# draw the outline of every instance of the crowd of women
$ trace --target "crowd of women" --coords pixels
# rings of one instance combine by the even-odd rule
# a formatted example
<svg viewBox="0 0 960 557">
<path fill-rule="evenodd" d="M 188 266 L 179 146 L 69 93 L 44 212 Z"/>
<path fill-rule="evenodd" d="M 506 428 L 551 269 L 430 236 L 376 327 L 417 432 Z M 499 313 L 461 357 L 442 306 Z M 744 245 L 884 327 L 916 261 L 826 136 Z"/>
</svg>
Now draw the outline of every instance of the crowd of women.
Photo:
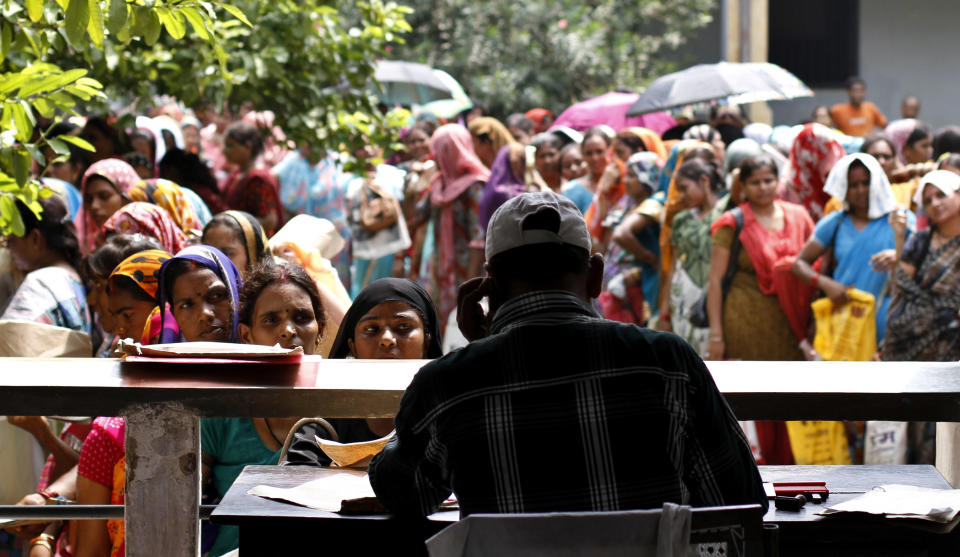
<svg viewBox="0 0 960 557">
<path fill-rule="evenodd" d="M 384 153 L 374 145 L 356 153 L 327 153 L 320 157 L 286 142 L 269 113 L 248 112 L 234 121 L 205 110 L 194 115 L 171 104 L 123 131 L 104 118 L 57 124 L 56 134 L 78 134 L 96 147 L 95 153 L 74 152 L 34 171 L 56 195 L 42 199 L 40 216 L 18 201 L 24 233 L 6 237 L 1 319 L 39 323 L 89 334 L 91 356 L 111 356 L 118 339 L 131 338 L 144 344 L 207 341 L 303 347 L 304 352 L 334 358 L 434 358 L 462 343 L 455 319 L 457 285 L 482 273 L 485 228 L 494 211 L 509 198 L 528 191 L 550 191 L 569 197 L 582 210 L 597 252 L 605 257 L 604 287 L 595 309 L 607 318 L 677 333 L 708 359 L 784 360 L 817 359 L 950 360 L 960 358 L 960 129 L 948 128 L 933 134 L 917 120 L 899 121 L 865 139 L 848 137 L 820 123 L 776 127 L 746 122 L 735 107 L 721 107 L 707 123 L 686 122 L 660 134 L 645 128 L 575 130 L 551 125 L 552 116 L 542 108 L 500 120 L 471 114 L 447 123 L 425 113 L 401 133 L 402 151 Z M 205 419 L 201 427 L 206 496 L 221 497 L 246 464 L 276 463 L 287 440 L 286 463 L 328 464 L 312 442 L 315 433 L 345 442 L 373 440 L 392 431 L 390 420 L 315 420 L 305 424 L 295 418 Z M 49 454 L 37 491 L 22 498 L 25 505 L 63 496 L 90 504 L 124 501 L 124 419 L 104 416 L 54 432 L 44 417 L 10 417 L 9 422 L 31 433 Z M 86 521 L 20 529 L 32 555 L 123 555 L 123 521 Z M 796 444 L 782 423 L 744 423 L 760 462 L 792 463 Z M 211 556 L 237 548 L 237 532 L 226 527 L 204 535 Z M 830 338 L 825 322 L 841 313 L 857 324 L 856 343 Z M 930 459 L 928 427 L 912 433 L 911 461 Z M 345 172 L 343 163 L 351 156 L 369 163 L 361 171 Z"/>
</svg>

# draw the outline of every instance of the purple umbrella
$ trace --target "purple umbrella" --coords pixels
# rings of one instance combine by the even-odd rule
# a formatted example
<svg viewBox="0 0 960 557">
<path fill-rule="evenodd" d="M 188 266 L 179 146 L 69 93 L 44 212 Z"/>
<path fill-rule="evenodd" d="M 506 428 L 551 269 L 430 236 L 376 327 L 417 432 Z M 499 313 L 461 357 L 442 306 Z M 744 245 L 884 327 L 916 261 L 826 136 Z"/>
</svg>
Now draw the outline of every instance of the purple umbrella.
<svg viewBox="0 0 960 557">
<path fill-rule="evenodd" d="M 584 131 L 592 126 L 604 124 L 609 126 L 618 131 L 624 128 L 637 126 L 649 128 L 659 134 L 675 125 L 675 121 L 667 112 L 650 113 L 629 118 L 626 114 L 627 109 L 638 100 L 639 95 L 629 93 L 612 92 L 584 101 L 575 104 L 566 109 L 556 120 L 554 124 L 568 126 L 579 131 Z"/>
</svg>

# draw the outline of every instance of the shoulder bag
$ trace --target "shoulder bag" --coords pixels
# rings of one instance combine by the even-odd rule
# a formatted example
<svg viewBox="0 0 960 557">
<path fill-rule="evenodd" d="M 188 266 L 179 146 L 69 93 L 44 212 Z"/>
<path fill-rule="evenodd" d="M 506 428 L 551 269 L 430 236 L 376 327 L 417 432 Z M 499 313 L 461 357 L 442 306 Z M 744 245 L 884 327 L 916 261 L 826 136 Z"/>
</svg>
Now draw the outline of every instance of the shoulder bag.
<svg viewBox="0 0 960 557">
<path fill-rule="evenodd" d="M 722 280 L 722 300 L 725 300 L 729 292 L 736 269 L 741 244 L 739 240 L 739 235 L 743 225 L 743 212 L 738 206 L 731 211 L 734 217 L 735 221 L 734 239 L 730 250 L 730 256 L 727 269 Z M 703 328 L 709 327 L 709 317 L 707 307 L 708 287 L 705 287 L 701 296 L 693 306 L 690 311 L 689 320 L 694 327 Z"/>
</svg>

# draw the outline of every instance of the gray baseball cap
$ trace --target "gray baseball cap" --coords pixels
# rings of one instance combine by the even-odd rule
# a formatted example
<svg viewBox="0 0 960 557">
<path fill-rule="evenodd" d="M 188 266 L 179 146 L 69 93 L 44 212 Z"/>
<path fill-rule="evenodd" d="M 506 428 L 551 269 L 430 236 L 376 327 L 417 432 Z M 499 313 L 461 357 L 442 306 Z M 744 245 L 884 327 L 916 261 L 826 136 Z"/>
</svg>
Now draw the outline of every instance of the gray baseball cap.
<svg viewBox="0 0 960 557">
<path fill-rule="evenodd" d="M 551 192 L 536 192 L 522 194 L 509 200 L 498 208 L 489 221 L 486 234 L 485 255 L 487 261 L 498 254 L 515 248 L 530 245 L 551 243 L 558 244 L 568 244 L 590 252 L 592 246 L 591 239 L 581 212 L 571 200 L 564 196 Z M 556 230 L 541 228 L 524 229 L 524 223 L 528 218 L 542 212 L 556 213 L 559 226 Z"/>
</svg>

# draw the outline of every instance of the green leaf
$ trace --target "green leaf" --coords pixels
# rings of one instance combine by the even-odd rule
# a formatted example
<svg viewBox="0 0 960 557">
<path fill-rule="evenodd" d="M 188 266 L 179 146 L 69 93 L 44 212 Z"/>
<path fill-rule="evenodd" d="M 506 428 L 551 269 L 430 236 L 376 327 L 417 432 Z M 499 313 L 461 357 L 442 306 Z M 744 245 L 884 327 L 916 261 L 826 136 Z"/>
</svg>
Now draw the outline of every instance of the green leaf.
<svg viewBox="0 0 960 557">
<path fill-rule="evenodd" d="M 198 10 L 192 7 L 185 8 L 182 8 L 180 11 L 186 18 L 189 21 L 195 32 L 202 40 L 209 41 L 211 38 L 203 18 Z"/>
<path fill-rule="evenodd" d="M 64 92 L 58 91 L 47 96 L 47 98 L 59 108 L 65 110 L 72 108 L 76 105 L 76 100 Z"/>
<path fill-rule="evenodd" d="M 40 79 L 35 79 L 26 83 L 23 87 L 22 86 L 17 95 L 24 98 L 37 93 L 50 91 L 58 88 L 59 76 L 55 75 Z"/>
<path fill-rule="evenodd" d="M 26 6 L 28 14 L 29 19 L 34 22 L 38 22 L 41 18 L 43 14 L 43 0 L 26 0 Z"/>
<path fill-rule="evenodd" d="M 13 129 L 15 124 L 14 125 L 12 103 L 4 103 L 3 105 L 2 116 L 0 116 L 0 126 L 4 129 Z M 3 147 L 4 156 L 7 155 L 9 147 Z"/>
<path fill-rule="evenodd" d="M 102 47 L 104 39 L 104 16 L 100 4 L 100 0 L 88 0 L 89 4 L 89 20 L 87 26 L 87 31 L 94 44 L 98 49 Z"/>
<path fill-rule="evenodd" d="M 155 10 L 147 9 L 145 13 L 146 21 L 143 33 L 144 42 L 149 46 L 153 46 L 159 38 L 161 31 L 161 23 Z"/>
<path fill-rule="evenodd" d="M 25 149 L 17 149 L 13 155 L 13 164 L 14 176 L 17 183 L 21 188 L 26 184 L 29 176 L 29 170 L 32 163 L 32 159 L 29 152 Z"/>
<path fill-rule="evenodd" d="M 55 108 L 53 104 L 44 97 L 39 97 L 31 101 L 32 106 L 40 113 L 43 118 L 52 118 L 55 113 Z"/>
<path fill-rule="evenodd" d="M 60 139 L 54 138 L 47 139 L 47 143 L 56 154 L 61 155 L 70 155 L 70 150 L 68 146 L 65 142 Z"/>
<path fill-rule="evenodd" d="M 12 25 L 8 24 L 3 25 L 0 31 L 0 62 L 5 60 L 9 52 L 13 37 Z"/>
<path fill-rule="evenodd" d="M 90 15 L 89 10 L 89 0 L 70 0 L 65 15 L 65 31 L 70 42 L 75 46 L 80 46 L 87 27 Z"/>
<path fill-rule="evenodd" d="M 2 214 L 2 220 L 6 226 L 4 232 L 8 232 L 21 237 L 24 233 L 24 227 L 22 219 L 12 197 L 8 195 L 2 195 L 0 198 L 0 214 Z"/>
<path fill-rule="evenodd" d="M 23 72 L 19 72 L 17 73 L 4 75 L 2 79 L 0 79 L 0 93 L 7 93 L 19 87 L 31 79 L 31 75 Z"/>
<path fill-rule="evenodd" d="M 106 23 L 107 30 L 113 35 L 117 35 L 127 22 L 128 12 L 126 0 L 109 0 L 109 16 Z"/>
<path fill-rule="evenodd" d="M 183 38 L 186 32 L 186 28 L 182 19 L 178 18 L 178 14 L 165 7 L 156 8 L 157 16 L 167 30 L 174 39 L 179 39 Z"/>
<path fill-rule="evenodd" d="M 66 135 L 62 135 L 57 137 L 57 139 L 70 143 L 79 148 L 90 152 L 94 152 L 95 150 L 94 146 L 87 141 L 77 136 Z"/>
<path fill-rule="evenodd" d="M 81 77 L 76 80 L 76 84 L 83 87 L 99 90 L 103 89 L 103 85 L 98 81 L 92 78 L 86 77 Z"/>
<path fill-rule="evenodd" d="M 42 168 L 46 165 L 46 158 L 43 152 L 38 144 L 29 143 L 24 145 L 27 149 L 33 160 L 35 162 Z"/>
<path fill-rule="evenodd" d="M 247 18 L 245 14 L 238 7 L 228 4 L 218 4 L 236 18 L 245 24 L 249 27 L 253 27 L 249 20 Z"/>
<path fill-rule="evenodd" d="M 44 93 L 65 87 L 76 82 L 82 78 L 87 74 L 87 70 L 78 68 L 39 80 L 28 83 L 19 89 L 18 96 L 25 97 L 39 93 Z"/>
<path fill-rule="evenodd" d="M 25 110 L 24 104 L 18 102 L 10 105 L 11 111 L 13 116 L 17 139 L 22 142 L 25 143 L 31 140 L 34 129 L 34 123 L 32 113 L 29 109 L 29 105 Z"/>
</svg>

